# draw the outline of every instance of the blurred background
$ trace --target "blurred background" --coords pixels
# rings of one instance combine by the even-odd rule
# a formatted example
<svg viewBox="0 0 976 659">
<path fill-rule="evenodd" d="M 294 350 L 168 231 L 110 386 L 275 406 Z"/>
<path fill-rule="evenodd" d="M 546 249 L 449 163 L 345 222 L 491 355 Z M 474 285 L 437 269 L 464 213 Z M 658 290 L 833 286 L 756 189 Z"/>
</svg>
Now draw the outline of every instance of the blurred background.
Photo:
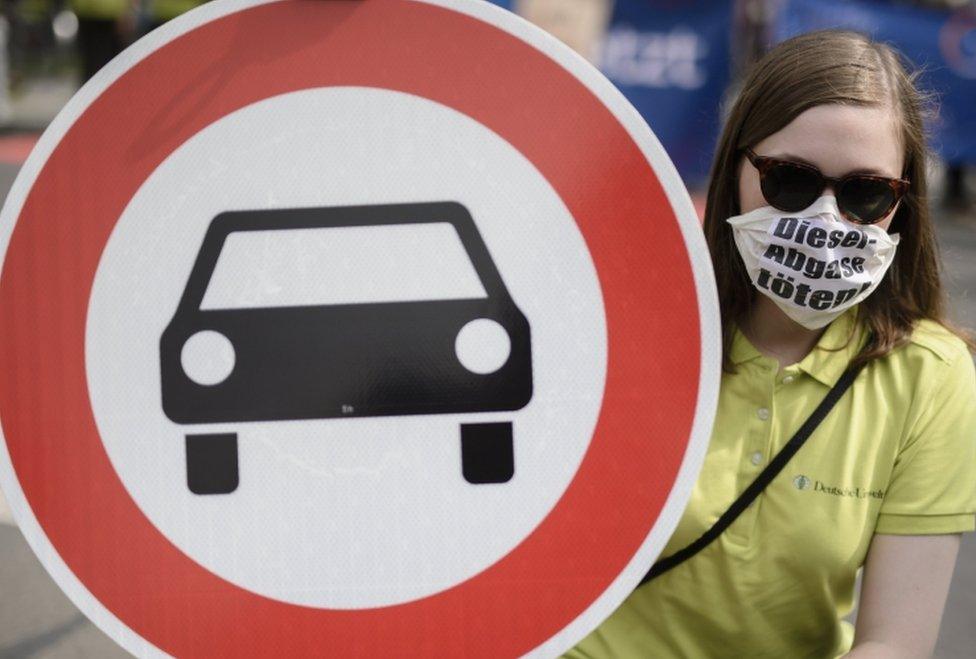
<svg viewBox="0 0 976 659">
<path fill-rule="evenodd" d="M 920 86 L 934 95 L 939 114 L 929 125 L 931 203 L 937 223 L 953 320 L 968 328 L 976 324 L 976 230 L 976 0 L 494 0 L 498 4 L 549 31 L 596 65 L 641 112 L 672 158 L 701 214 L 712 154 L 722 118 L 747 67 L 772 44 L 797 33 L 828 27 L 852 28 L 894 45 L 921 71 Z M 127 45 L 169 20 L 202 4 L 204 0 L 0 0 L 0 198 L 5 197 L 20 167 L 43 130 L 76 90 Z M 62 595 L 24 542 L 0 494 L 0 659 L 27 657 L 102 658 L 126 656 Z M 965 535 L 943 621 L 936 657 L 973 657 L 976 642 L 976 534 Z"/>
</svg>

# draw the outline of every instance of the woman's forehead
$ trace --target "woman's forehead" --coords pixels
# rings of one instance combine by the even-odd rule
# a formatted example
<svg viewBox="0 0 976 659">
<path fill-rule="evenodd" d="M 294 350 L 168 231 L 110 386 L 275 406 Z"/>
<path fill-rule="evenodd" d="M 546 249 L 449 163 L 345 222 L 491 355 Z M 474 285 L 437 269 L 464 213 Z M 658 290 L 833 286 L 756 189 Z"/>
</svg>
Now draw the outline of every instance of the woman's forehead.
<svg viewBox="0 0 976 659">
<path fill-rule="evenodd" d="M 852 172 L 869 173 L 895 178 L 902 176 L 903 162 L 903 148 L 896 115 L 888 106 L 862 106 L 831 104 L 812 107 L 803 112 L 784 128 L 763 140 L 754 147 L 758 154 L 800 160 L 816 166 L 827 176 L 841 176 Z"/>
</svg>

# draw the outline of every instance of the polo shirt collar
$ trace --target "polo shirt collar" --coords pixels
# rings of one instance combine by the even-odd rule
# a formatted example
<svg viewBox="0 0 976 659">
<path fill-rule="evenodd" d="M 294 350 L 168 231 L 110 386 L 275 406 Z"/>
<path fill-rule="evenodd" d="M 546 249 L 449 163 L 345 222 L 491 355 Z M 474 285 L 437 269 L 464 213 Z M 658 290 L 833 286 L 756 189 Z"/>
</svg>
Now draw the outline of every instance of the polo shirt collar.
<svg viewBox="0 0 976 659">
<path fill-rule="evenodd" d="M 799 369 L 828 387 L 833 387 L 866 342 L 867 336 L 862 324 L 858 320 L 856 306 L 846 311 L 831 323 L 815 347 L 798 365 Z"/>
<path fill-rule="evenodd" d="M 867 335 L 862 324 L 857 321 L 857 306 L 846 311 L 829 325 L 817 344 L 795 367 L 828 387 L 833 387 L 846 369 L 851 360 L 860 350 L 866 341 Z M 730 358 L 733 364 L 737 365 L 765 358 L 746 338 L 736 326 L 730 352 Z"/>
<path fill-rule="evenodd" d="M 743 334 L 737 325 L 734 331 L 730 354 L 730 358 L 733 364 L 737 366 L 750 361 L 758 359 L 762 359 L 762 355 Z"/>
</svg>

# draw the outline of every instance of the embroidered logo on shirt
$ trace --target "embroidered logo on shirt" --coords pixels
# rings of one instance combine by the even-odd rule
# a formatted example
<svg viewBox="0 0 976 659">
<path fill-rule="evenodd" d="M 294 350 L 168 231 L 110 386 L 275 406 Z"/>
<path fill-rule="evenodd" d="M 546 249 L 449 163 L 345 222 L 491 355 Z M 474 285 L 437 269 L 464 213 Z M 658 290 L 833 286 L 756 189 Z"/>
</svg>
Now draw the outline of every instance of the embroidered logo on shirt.
<svg viewBox="0 0 976 659">
<path fill-rule="evenodd" d="M 847 488 L 828 485 L 818 480 L 812 480 L 806 476 L 801 474 L 796 476 L 792 481 L 795 487 L 799 490 L 807 490 L 812 488 L 814 492 L 820 492 L 834 496 L 856 498 L 862 499 L 867 498 L 883 499 L 885 491 L 881 489 L 871 490 L 859 487 Z"/>
<path fill-rule="evenodd" d="M 860 487 L 848 488 L 842 488 L 826 485 L 818 480 L 814 483 L 814 491 L 821 492 L 835 496 L 858 498 L 869 498 L 882 499 L 884 495 L 885 491 L 880 489 L 874 490 L 868 490 Z"/>
</svg>

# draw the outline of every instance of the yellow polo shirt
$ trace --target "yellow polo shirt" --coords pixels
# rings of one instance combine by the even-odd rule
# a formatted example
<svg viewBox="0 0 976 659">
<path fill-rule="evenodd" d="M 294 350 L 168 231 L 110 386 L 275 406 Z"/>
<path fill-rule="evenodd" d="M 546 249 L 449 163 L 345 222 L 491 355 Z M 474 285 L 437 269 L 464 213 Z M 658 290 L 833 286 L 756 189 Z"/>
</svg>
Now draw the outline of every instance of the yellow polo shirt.
<svg viewBox="0 0 976 659">
<path fill-rule="evenodd" d="M 976 508 L 976 374 L 964 343 L 933 321 L 918 324 L 910 343 L 869 364 L 806 443 L 762 493 L 721 536 L 700 553 L 636 591 L 603 624 L 566 655 L 573 658 L 837 657 L 851 648 L 854 626 L 841 619 L 852 610 L 856 572 L 863 563 L 873 534 L 934 534 L 973 531 Z M 716 421 L 705 461 L 685 512 L 662 555 L 668 556 L 691 543 L 709 528 L 785 444 L 833 386 L 865 339 L 854 309 L 832 322 L 811 354 L 779 373 L 776 361 L 763 356 L 738 332 L 729 355 L 738 368 L 735 374 L 723 374 Z"/>
</svg>

